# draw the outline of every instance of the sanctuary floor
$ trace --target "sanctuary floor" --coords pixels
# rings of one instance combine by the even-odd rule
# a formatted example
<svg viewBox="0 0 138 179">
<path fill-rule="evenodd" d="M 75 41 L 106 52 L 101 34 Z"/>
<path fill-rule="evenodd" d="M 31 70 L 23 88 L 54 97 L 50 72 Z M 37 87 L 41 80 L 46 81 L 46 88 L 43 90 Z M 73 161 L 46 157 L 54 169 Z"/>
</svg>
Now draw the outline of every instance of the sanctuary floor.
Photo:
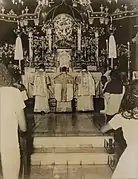
<svg viewBox="0 0 138 179">
<path fill-rule="evenodd" d="M 49 113 L 51 114 L 40 115 L 42 114 L 35 114 L 34 117 L 35 124 L 34 131 L 34 135 L 57 136 L 86 136 L 97 135 L 101 135 L 100 131 L 97 126 L 97 125 L 94 124 L 94 114 L 92 113 L 59 113 L 55 114 Z M 103 119 L 104 122 L 104 118 L 103 116 L 101 117 L 103 118 L 100 122 L 101 124 Z M 97 121 L 98 123 L 98 118 Z"/>
</svg>

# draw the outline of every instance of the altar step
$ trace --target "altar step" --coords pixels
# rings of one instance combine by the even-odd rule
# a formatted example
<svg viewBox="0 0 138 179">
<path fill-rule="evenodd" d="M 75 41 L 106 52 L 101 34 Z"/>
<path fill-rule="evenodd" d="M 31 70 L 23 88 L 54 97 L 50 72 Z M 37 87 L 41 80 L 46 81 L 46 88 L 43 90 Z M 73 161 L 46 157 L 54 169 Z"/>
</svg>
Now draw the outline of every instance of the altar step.
<svg viewBox="0 0 138 179">
<path fill-rule="evenodd" d="M 67 165 L 55 165 L 37 166 L 32 166 L 30 179 L 110 179 L 112 175 L 112 173 L 110 169 L 107 165 L 69 165 L 65 164 Z"/>
<path fill-rule="evenodd" d="M 104 147 L 104 140 L 109 141 L 109 138 L 110 139 L 114 140 L 112 136 L 106 136 L 100 135 L 102 136 L 95 136 L 77 137 L 79 136 L 73 137 L 39 137 L 35 136 L 34 141 L 34 149 L 35 147 L 34 153 L 31 157 L 31 161 L 32 165 L 42 165 L 61 164 L 90 164 L 95 165 L 102 164 L 100 165 L 108 164 L 108 161 L 110 154 L 109 155 Z"/>
<path fill-rule="evenodd" d="M 111 139 L 114 140 L 112 136 L 110 136 L 99 134 L 95 134 L 91 136 L 64 136 L 64 135 L 52 137 L 44 136 L 41 133 L 41 136 L 38 135 L 34 136 L 34 147 L 37 148 L 56 148 L 60 147 L 67 148 L 85 147 L 91 147 L 95 148 L 104 147 L 104 144 L 105 138 L 108 142 L 110 138 Z"/>
<path fill-rule="evenodd" d="M 69 164 L 92 165 L 106 165 L 108 164 L 109 156 L 113 155 L 112 154 L 108 154 L 106 150 L 103 148 L 92 148 L 94 147 L 85 148 L 79 147 L 81 148 L 41 148 L 35 149 L 35 153 L 31 156 L 31 159 L 32 165 L 47 165 L 58 164 L 62 165 Z"/>
</svg>

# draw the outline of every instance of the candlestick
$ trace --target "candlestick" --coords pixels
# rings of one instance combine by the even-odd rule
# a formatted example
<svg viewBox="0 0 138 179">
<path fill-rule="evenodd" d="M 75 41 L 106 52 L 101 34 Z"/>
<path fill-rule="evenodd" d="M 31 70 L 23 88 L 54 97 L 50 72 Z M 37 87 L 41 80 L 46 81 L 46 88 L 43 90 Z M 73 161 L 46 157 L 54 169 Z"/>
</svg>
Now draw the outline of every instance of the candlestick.
<svg viewBox="0 0 138 179">
<path fill-rule="evenodd" d="M 112 16 L 111 15 L 111 25 L 113 20 Z"/>
<path fill-rule="evenodd" d="M 32 32 L 29 32 L 29 36 L 28 34 L 29 40 L 29 55 L 30 65 L 31 67 L 33 56 L 33 52 L 32 48 L 33 36 Z"/>
<path fill-rule="evenodd" d="M 130 81 L 130 72 L 131 74 L 130 69 L 130 42 L 127 42 L 128 54 L 128 78 Z"/>
<path fill-rule="evenodd" d="M 96 58 L 98 69 L 99 67 L 99 34 L 97 30 L 95 33 L 96 47 Z"/>
<path fill-rule="evenodd" d="M 49 3 L 48 0 L 46 0 L 45 3 L 45 4 L 47 7 Z"/>
<path fill-rule="evenodd" d="M 127 42 L 128 48 L 128 57 L 130 57 L 130 42 Z"/>
<path fill-rule="evenodd" d="M 106 39 L 106 45 L 107 57 L 108 55 L 108 39 Z"/>
<path fill-rule="evenodd" d="M 81 27 L 78 27 L 78 51 L 82 50 L 81 49 Z"/>
</svg>

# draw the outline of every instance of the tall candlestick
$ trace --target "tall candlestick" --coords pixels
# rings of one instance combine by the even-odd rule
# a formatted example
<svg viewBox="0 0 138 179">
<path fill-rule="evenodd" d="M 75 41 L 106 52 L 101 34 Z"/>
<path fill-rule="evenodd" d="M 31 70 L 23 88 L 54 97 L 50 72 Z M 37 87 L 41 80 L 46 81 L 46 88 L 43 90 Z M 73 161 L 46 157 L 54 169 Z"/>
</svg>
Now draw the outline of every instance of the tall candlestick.
<svg viewBox="0 0 138 179">
<path fill-rule="evenodd" d="M 130 56 L 130 42 L 127 42 L 128 50 L 128 59 Z"/>
<path fill-rule="evenodd" d="M 113 20 L 112 16 L 111 15 L 111 25 Z"/>
<path fill-rule="evenodd" d="M 108 43 L 108 39 L 106 39 L 106 47 L 107 57 L 108 55 L 108 47 L 109 49 L 108 45 L 109 47 Z"/>
<path fill-rule="evenodd" d="M 107 67 L 109 67 L 109 63 L 108 59 L 109 55 L 109 46 L 108 39 L 106 39 L 106 50 L 107 56 L 106 57 L 107 59 L 106 64 L 107 62 Z"/>
<path fill-rule="evenodd" d="M 130 69 L 130 42 L 127 42 L 128 55 L 128 78 L 130 81 L 130 72 L 131 74 Z"/>
<path fill-rule="evenodd" d="M 46 6 L 48 6 L 49 2 L 48 4 L 48 0 L 46 0 L 45 3 Z"/>
<path fill-rule="evenodd" d="M 99 34 L 97 30 L 95 33 L 96 47 L 96 56 L 97 66 L 99 69 Z"/>
<path fill-rule="evenodd" d="M 82 50 L 81 49 L 81 27 L 78 27 L 78 51 Z"/>
<path fill-rule="evenodd" d="M 29 55 L 30 65 L 31 65 L 33 57 L 33 52 L 32 48 L 33 36 L 32 32 L 29 32 L 29 36 L 28 34 L 29 40 Z"/>
</svg>

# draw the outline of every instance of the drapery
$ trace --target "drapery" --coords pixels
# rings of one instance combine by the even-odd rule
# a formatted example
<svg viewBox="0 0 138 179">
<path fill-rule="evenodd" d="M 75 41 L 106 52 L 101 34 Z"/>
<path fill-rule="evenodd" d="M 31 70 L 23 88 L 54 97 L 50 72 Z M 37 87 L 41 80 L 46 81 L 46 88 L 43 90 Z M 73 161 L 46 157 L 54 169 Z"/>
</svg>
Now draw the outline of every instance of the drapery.
<svg viewBox="0 0 138 179">
<path fill-rule="evenodd" d="M 117 58 L 117 54 L 116 43 L 115 39 L 112 33 L 109 38 L 109 58 L 113 59 Z"/>
</svg>

